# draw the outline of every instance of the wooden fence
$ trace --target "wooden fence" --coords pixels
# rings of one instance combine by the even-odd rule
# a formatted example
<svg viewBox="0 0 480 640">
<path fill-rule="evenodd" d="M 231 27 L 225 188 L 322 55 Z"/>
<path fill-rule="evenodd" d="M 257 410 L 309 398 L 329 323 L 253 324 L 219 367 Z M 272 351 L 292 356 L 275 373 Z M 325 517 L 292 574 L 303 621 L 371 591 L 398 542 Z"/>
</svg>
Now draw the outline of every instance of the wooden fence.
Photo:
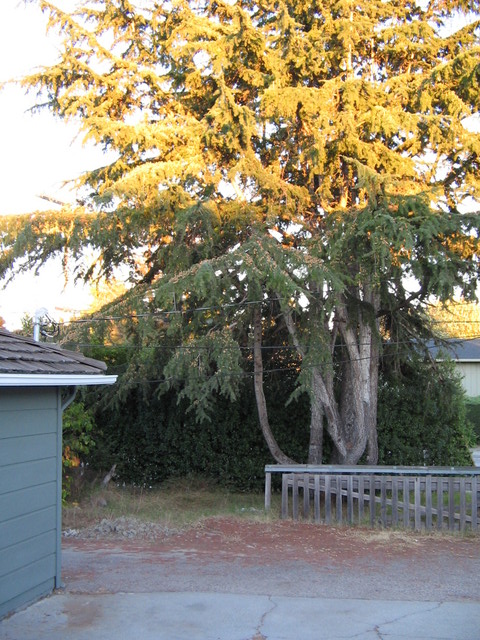
<svg viewBox="0 0 480 640">
<path fill-rule="evenodd" d="M 265 506 L 268 511 L 271 504 L 272 474 L 282 474 L 281 518 L 293 517 L 295 521 L 301 516 L 319 523 L 342 523 L 389 527 L 397 527 L 432 530 L 468 531 L 480 531 L 480 468 L 408 467 L 365 466 L 309 465 L 266 465 L 265 470 Z"/>
</svg>

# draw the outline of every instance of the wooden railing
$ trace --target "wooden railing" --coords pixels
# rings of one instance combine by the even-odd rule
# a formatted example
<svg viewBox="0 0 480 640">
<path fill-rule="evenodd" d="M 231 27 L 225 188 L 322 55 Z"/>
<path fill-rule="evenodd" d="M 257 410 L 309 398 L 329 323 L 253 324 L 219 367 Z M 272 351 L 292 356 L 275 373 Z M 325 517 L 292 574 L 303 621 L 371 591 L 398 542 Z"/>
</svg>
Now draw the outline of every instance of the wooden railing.
<svg viewBox="0 0 480 640">
<path fill-rule="evenodd" d="M 265 470 L 265 506 L 268 511 L 271 505 L 272 474 L 282 474 L 281 518 L 312 519 L 319 524 L 343 523 L 375 526 L 413 528 L 417 530 L 447 529 L 453 531 L 480 531 L 480 468 L 468 467 L 411 467 L 312 465 L 266 465 Z"/>
</svg>

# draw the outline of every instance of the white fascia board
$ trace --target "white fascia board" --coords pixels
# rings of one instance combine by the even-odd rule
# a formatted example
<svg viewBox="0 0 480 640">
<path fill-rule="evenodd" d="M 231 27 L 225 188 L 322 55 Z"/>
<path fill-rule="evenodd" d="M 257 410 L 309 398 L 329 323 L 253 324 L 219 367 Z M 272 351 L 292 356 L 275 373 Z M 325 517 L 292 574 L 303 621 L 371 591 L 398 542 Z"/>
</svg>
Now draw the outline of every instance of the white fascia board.
<svg viewBox="0 0 480 640">
<path fill-rule="evenodd" d="M 73 386 L 110 385 L 115 383 L 117 379 L 117 375 L 90 375 L 86 374 L 82 375 L 50 374 L 0 374 L 0 387 L 30 387 Z"/>
</svg>

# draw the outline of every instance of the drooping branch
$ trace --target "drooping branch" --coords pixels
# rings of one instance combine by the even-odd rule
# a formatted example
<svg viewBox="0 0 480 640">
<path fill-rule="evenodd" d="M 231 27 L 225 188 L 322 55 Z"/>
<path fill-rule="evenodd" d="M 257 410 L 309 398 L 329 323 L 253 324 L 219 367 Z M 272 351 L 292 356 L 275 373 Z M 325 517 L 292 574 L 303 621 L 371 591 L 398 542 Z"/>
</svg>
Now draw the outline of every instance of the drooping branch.
<svg viewBox="0 0 480 640">
<path fill-rule="evenodd" d="M 295 464 L 295 461 L 288 457 L 280 448 L 274 436 L 269 423 L 268 414 L 263 385 L 263 364 L 261 347 L 262 345 L 262 316 L 260 304 L 254 308 L 253 317 L 254 341 L 254 385 L 256 401 L 260 425 L 262 432 L 270 452 L 277 463 L 282 464 Z"/>
</svg>

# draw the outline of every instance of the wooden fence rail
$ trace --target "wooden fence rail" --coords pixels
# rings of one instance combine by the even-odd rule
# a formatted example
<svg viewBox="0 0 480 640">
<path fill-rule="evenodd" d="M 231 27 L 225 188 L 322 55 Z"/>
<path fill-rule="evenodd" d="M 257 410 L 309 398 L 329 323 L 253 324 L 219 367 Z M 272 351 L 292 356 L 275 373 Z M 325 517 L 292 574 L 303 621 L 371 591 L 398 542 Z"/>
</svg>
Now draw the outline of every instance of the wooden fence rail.
<svg viewBox="0 0 480 640">
<path fill-rule="evenodd" d="M 342 523 L 389 527 L 399 527 L 432 530 L 468 531 L 480 531 L 480 468 L 473 468 L 357 466 L 352 467 L 331 465 L 266 465 L 265 470 L 265 508 L 270 510 L 272 474 L 282 474 L 281 518 L 293 517 L 295 521 L 301 516 L 319 523 Z"/>
</svg>

